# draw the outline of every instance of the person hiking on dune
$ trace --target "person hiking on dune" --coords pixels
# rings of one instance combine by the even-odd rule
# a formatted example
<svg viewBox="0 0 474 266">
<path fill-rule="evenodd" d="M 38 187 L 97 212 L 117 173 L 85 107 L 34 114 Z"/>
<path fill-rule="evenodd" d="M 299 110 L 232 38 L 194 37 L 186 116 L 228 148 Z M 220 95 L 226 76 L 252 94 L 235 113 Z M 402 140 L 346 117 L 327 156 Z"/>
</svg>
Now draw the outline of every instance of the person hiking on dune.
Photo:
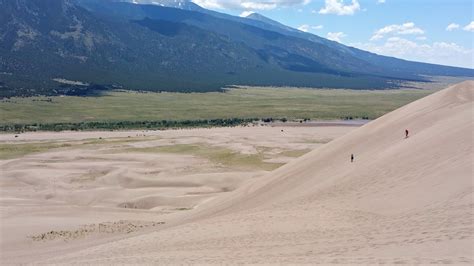
<svg viewBox="0 0 474 266">
<path fill-rule="evenodd" d="M 353 163 L 354 159 L 354 155 L 352 153 L 351 155 L 351 163 Z"/>
<path fill-rule="evenodd" d="M 409 132 L 407 128 L 405 131 L 405 138 L 408 138 L 409 134 Z"/>
</svg>

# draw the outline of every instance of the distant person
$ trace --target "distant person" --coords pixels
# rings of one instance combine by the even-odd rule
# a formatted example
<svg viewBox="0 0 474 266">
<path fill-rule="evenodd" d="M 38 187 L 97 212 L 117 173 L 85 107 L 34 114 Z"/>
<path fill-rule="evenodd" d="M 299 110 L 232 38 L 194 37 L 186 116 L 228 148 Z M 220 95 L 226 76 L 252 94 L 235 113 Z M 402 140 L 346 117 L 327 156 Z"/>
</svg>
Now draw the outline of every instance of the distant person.
<svg viewBox="0 0 474 266">
<path fill-rule="evenodd" d="M 352 153 L 351 155 L 351 163 L 353 163 L 354 159 L 354 155 Z"/>
<path fill-rule="evenodd" d="M 409 132 L 407 128 L 405 131 L 405 138 L 408 138 L 409 136 Z"/>
</svg>

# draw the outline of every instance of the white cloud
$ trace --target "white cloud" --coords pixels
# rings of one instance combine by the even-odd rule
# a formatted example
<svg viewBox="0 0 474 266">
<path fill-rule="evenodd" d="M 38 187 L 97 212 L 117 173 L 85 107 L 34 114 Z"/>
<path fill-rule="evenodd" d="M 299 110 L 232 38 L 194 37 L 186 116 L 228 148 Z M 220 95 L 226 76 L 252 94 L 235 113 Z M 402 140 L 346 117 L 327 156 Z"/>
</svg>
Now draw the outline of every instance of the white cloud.
<svg viewBox="0 0 474 266">
<path fill-rule="evenodd" d="M 319 30 L 323 28 L 323 25 L 314 25 L 302 24 L 304 25 L 300 25 L 297 29 L 304 32 L 309 32 L 311 30 Z"/>
<path fill-rule="evenodd" d="M 319 10 L 319 14 L 326 14 L 347 15 L 353 15 L 356 11 L 360 10 L 360 5 L 358 1 L 359 0 L 352 0 L 352 3 L 350 4 L 345 5 L 344 0 L 325 0 L 325 7 Z"/>
<path fill-rule="evenodd" d="M 377 4 L 383 4 L 387 1 L 384 0 L 377 0 Z"/>
<path fill-rule="evenodd" d="M 252 11 L 244 11 L 238 16 L 242 17 L 246 17 L 256 12 Z"/>
<path fill-rule="evenodd" d="M 446 28 L 446 31 L 452 31 L 459 28 L 460 26 L 461 25 L 454 23 L 449 24 Z"/>
<path fill-rule="evenodd" d="M 221 4 L 219 2 L 221 1 L 213 0 L 193 0 L 194 3 L 202 7 L 210 9 L 221 9 L 223 8 Z"/>
<path fill-rule="evenodd" d="M 306 5 L 312 1 L 310 0 L 267 0 L 263 1 L 253 0 L 191 0 L 195 3 L 205 8 L 214 9 L 223 9 L 246 10 L 267 10 L 274 9 L 280 7 L 285 7 L 299 5 Z"/>
<path fill-rule="evenodd" d="M 427 37 L 423 36 L 416 37 L 417 40 L 421 40 L 422 41 L 427 40 Z"/>
<path fill-rule="evenodd" d="M 310 25 L 306 24 L 302 24 L 304 25 L 300 25 L 297 29 L 304 32 L 308 32 L 310 28 Z"/>
<path fill-rule="evenodd" d="M 464 27 L 463 26 L 463 30 L 467 31 L 474 32 L 474 21 L 471 21 L 469 24 Z"/>
<path fill-rule="evenodd" d="M 387 26 L 376 31 L 370 40 L 372 41 L 377 40 L 384 38 L 385 35 L 405 35 L 412 34 L 410 35 L 424 34 L 424 31 L 420 28 L 416 27 L 414 23 L 412 22 L 408 22 L 400 25 L 395 24 Z"/>
<path fill-rule="evenodd" d="M 338 42 L 341 42 L 341 39 L 347 36 L 345 33 L 341 32 L 328 32 L 327 34 L 327 38 L 330 40 Z"/>
<path fill-rule="evenodd" d="M 378 45 L 371 42 L 367 43 L 354 43 L 349 45 L 379 54 L 383 55 L 392 56 L 409 60 L 438 64 L 474 68 L 474 63 L 472 59 L 474 55 L 474 50 L 463 47 L 455 43 L 441 42 L 435 42 L 430 44 L 422 43 L 422 44 L 399 37 L 390 37 L 383 44 Z"/>
</svg>

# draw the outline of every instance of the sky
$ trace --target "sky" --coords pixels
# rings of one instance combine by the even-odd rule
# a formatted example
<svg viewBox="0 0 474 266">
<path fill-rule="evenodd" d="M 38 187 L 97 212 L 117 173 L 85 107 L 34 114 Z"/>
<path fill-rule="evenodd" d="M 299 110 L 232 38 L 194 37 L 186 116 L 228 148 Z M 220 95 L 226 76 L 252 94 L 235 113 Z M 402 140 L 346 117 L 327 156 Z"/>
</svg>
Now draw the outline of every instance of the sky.
<svg viewBox="0 0 474 266">
<path fill-rule="evenodd" d="M 470 0 L 260 0 L 193 0 L 196 4 L 209 9 L 238 16 L 243 16 L 252 12 L 256 12 L 289 26 L 321 36 L 344 44 L 380 54 L 416 61 L 463 67 L 474 68 L 474 1 Z"/>
</svg>

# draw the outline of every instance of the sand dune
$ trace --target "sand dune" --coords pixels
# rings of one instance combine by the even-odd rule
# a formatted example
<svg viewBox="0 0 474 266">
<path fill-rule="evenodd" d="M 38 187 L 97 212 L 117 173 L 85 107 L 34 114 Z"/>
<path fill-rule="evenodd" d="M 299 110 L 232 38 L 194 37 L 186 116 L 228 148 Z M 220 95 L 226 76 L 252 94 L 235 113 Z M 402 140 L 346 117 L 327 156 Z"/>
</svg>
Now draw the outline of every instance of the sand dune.
<svg viewBox="0 0 474 266">
<path fill-rule="evenodd" d="M 472 188 L 473 175 L 472 168 L 474 121 L 474 81 L 459 84 L 415 102 L 386 115 L 367 125 L 356 130 L 305 156 L 274 171 L 263 183 L 254 185 L 252 193 L 245 196 L 245 203 L 239 198 L 239 204 L 235 204 L 232 208 L 243 209 L 250 207 L 303 200 L 307 202 L 319 201 L 328 198 L 338 198 L 337 206 L 345 204 L 355 208 L 378 213 L 399 213 L 416 210 L 438 202 L 445 202 L 463 189 L 469 193 Z M 410 138 L 404 138 L 404 129 L 410 129 Z M 350 153 L 355 154 L 355 163 L 350 163 Z M 462 198 L 469 199 L 469 194 Z"/>
<path fill-rule="evenodd" d="M 115 263 L 333 263 L 474 263 L 473 161 L 474 103 L 474 81 L 467 81 L 446 89 L 394 111 L 272 172 L 265 177 L 249 183 L 229 194 L 203 204 L 188 215 L 169 220 L 166 226 L 153 232 L 82 249 L 48 259 L 43 262 Z M 404 137 L 405 128 L 411 131 L 409 138 Z M 348 159 L 352 152 L 355 156 L 354 164 Z"/>
</svg>

